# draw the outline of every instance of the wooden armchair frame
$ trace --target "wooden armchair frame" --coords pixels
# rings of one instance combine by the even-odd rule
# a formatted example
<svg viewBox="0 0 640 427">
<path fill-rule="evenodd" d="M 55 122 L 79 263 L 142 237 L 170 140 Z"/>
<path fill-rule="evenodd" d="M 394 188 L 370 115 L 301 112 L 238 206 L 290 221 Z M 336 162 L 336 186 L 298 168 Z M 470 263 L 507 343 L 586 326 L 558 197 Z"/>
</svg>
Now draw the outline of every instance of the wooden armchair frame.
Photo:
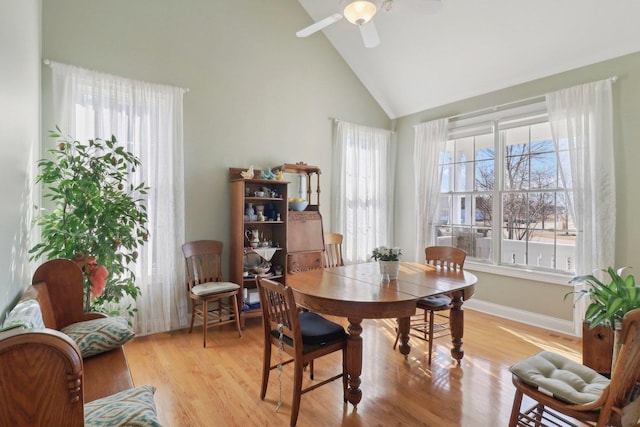
<svg viewBox="0 0 640 427">
<path fill-rule="evenodd" d="M 551 396 L 524 382 L 514 374 L 512 379 L 516 389 L 509 426 L 536 426 L 557 425 L 557 418 L 571 424 L 560 415 L 564 415 L 588 424 L 600 427 L 609 426 L 620 426 L 624 427 L 637 426 L 640 414 L 640 309 L 636 309 L 627 313 L 624 317 L 621 336 L 622 346 L 618 359 L 613 371 L 610 384 L 596 401 L 588 404 L 571 404 Z M 533 407 L 522 411 L 521 407 L 524 394 L 537 402 Z M 553 420 L 551 424 L 546 423 L 550 416 Z M 557 414 L 550 413 L 547 408 L 553 409 Z"/>
</svg>

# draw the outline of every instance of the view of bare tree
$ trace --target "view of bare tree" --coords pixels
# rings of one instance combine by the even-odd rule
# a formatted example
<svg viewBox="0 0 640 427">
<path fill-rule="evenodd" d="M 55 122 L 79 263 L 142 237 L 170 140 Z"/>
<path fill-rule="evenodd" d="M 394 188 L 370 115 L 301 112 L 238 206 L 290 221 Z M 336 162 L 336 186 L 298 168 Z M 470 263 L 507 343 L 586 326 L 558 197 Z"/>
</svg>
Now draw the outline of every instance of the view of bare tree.
<svg viewBox="0 0 640 427">
<path fill-rule="evenodd" d="M 520 240 L 529 239 L 539 223 L 544 230 L 546 220 L 556 213 L 555 191 L 543 191 L 557 188 L 555 154 L 550 156 L 549 140 L 527 144 L 513 144 L 505 146 L 505 161 L 504 188 L 508 191 L 504 194 L 503 207 L 503 218 L 506 238 Z M 493 165 L 489 163 L 478 163 L 476 173 L 476 190 L 490 192 L 494 190 L 495 182 L 495 177 Z M 480 212 L 486 226 L 491 224 L 492 216 L 492 194 L 476 198 L 476 211 Z M 533 189 L 542 191 L 528 192 Z"/>
</svg>

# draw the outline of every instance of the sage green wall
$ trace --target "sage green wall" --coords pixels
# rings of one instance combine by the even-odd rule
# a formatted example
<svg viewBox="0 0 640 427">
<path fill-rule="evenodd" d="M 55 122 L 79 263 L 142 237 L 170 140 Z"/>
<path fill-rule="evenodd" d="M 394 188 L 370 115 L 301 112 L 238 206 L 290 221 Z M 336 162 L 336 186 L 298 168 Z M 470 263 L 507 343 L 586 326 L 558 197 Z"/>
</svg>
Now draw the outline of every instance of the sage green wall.
<svg viewBox="0 0 640 427">
<path fill-rule="evenodd" d="M 398 168 L 397 187 L 404 191 L 397 191 L 397 204 L 400 208 L 396 214 L 396 236 L 398 245 L 413 248 L 415 240 L 413 190 L 413 150 L 414 134 L 412 126 L 418 123 L 502 104 L 543 94 L 552 91 L 617 75 L 619 79 L 614 85 L 614 135 L 617 195 L 616 212 L 617 229 L 615 237 L 616 241 L 616 265 L 640 268 L 640 252 L 636 245 L 640 238 L 640 222 L 637 217 L 640 210 L 640 193 L 637 187 L 640 179 L 640 54 L 632 54 L 498 91 L 407 116 L 397 120 L 397 128 L 399 145 L 398 162 L 409 167 Z M 572 305 L 568 302 L 563 302 L 563 297 L 568 289 L 564 286 L 554 285 L 478 272 L 479 280 L 475 298 L 501 305 L 572 321 Z"/>
<path fill-rule="evenodd" d="M 0 325 L 4 319 L 4 312 L 15 303 L 24 288 L 30 283 L 31 269 L 28 259 L 30 226 L 29 221 L 32 209 L 32 178 L 34 155 L 39 151 L 40 127 L 40 24 L 41 0 L 1 0 L 0 5 L 0 125 L 0 179 L 2 183 L 0 217 Z"/>
<path fill-rule="evenodd" d="M 186 239 L 216 238 L 228 243 L 229 227 L 228 167 L 267 167 L 301 161 L 321 167 L 323 189 L 321 201 L 325 224 L 329 224 L 329 193 L 331 170 L 331 117 L 383 128 L 390 128 L 390 120 L 335 50 L 321 33 L 305 39 L 297 39 L 294 32 L 312 23 L 311 19 L 296 1 L 233 0 L 120 0 L 98 1 L 74 0 L 46 0 L 43 5 L 43 56 L 48 59 L 132 78 L 190 88 L 184 99 Z M 45 70 L 43 96 L 47 96 L 49 82 Z M 44 131 L 54 126 L 45 115 L 43 122 Z"/>
<path fill-rule="evenodd" d="M 321 34 L 305 39 L 294 38 L 294 32 L 312 22 L 297 2 L 197 0 L 117 0 L 113 1 L 47 0 L 43 6 L 43 56 L 58 61 L 138 79 L 190 88 L 185 97 L 185 182 L 187 239 L 216 238 L 228 242 L 228 167 L 270 166 L 285 162 L 303 161 L 320 166 L 323 171 L 322 210 L 328 225 L 330 176 L 331 124 L 328 118 L 334 117 L 376 127 L 388 128 L 393 125 L 334 49 Z M 631 55 L 400 118 L 395 123 L 399 143 L 396 203 L 396 245 L 412 249 L 415 236 L 413 190 L 413 124 L 542 94 L 546 92 L 615 75 L 621 79 L 615 84 L 615 132 L 618 196 L 617 265 L 640 266 L 634 243 L 640 233 L 640 223 L 632 220 L 640 202 L 632 184 L 639 181 L 640 168 L 634 167 L 640 155 L 636 142 L 640 129 L 637 118 L 639 113 L 640 55 Z M 475 298 L 571 321 L 571 306 L 562 302 L 566 287 L 479 273 L 480 281 Z M 45 114 L 42 125 L 45 130 L 53 125 Z M 45 72 L 43 98 L 48 98 L 48 83 Z"/>
</svg>

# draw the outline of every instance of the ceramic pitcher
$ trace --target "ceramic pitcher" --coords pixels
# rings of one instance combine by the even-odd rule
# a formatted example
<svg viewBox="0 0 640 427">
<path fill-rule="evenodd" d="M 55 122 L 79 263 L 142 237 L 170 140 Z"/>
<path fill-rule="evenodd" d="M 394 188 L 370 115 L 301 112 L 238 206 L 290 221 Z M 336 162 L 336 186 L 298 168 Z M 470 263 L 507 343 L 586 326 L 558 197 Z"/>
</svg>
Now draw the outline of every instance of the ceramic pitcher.
<svg viewBox="0 0 640 427">
<path fill-rule="evenodd" d="M 247 230 L 245 231 L 245 235 L 247 239 L 252 247 L 258 247 L 260 243 L 260 234 L 258 229 L 254 229 L 256 230 Z"/>
</svg>

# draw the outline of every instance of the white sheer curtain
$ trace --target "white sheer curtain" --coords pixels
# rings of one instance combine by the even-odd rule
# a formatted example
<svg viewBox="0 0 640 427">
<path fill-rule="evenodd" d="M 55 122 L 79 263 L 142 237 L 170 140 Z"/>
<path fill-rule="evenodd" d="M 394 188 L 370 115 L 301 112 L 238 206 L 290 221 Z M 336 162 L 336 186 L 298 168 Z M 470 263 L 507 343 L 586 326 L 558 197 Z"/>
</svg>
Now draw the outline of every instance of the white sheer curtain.
<svg viewBox="0 0 640 427">
<path fill-rule="evenodd" d="M 137 313 L 134 320 L 134 328 L 137 334 L 142 335 L 188 326 L 188 311 L 184 281 L 183 258 L 180 245 L 184 242 L 183 149 L 183 101 L 184 89 L 132 80 L 59 63 L 52 63 L 53 74 L 53 102 L 56 122 L 64 132 L 81 141 L 96 138 L 110 138 L 113 134 L 123 146 L 141 159 L 142 165 L 132 178 L 136 183 L 143 182 L 150 187 L 147 202 L 150 238 L 146 245 L 142 247 L 135 268 L 136 282 L 142 293 L 135 302 Z"/>
<path fill-rule="evenodd" d="M 435 244 L 434 228 L 433 224 L 437 220 L 442 177 L 442 172 L 438 166 L 440 153 L 445 152 L 449 123 L 448 118 L 417 124 L 414 128 L 415 135 L 414 148 L 414 166 L 416 217 L 416 237 L 415 260 L 420 261 L 424 260 L 424 248 Z"/>
<path fill-rule="evenodd" d="M 346 264 L 370 261 L 372 249 L 381 245 L 394 246 L 393 220 L 394 208 L 394 184 L 396 151 L 392 131 L 358 125 L 341 121 L 334 121 L 334 136 L 332 170 L 332 231 L 342 233 L 344 237 L 343 244 L 344 248 L 343 255 Z"/>
<path fill-rule="evenodd" d="M 612 107 L 612 79 L 606 79 L 601 81 L 577 86 L 547 94 L 546 100 L 553 138 L 560 149 L 568 148 L 568 159 L 559 158 L 560 172 L 569 191 L 567 193 L 567 204 L 574 219 L 577 231 L 575 271 L 577 275 L 589 274 L 595 270 L 614 266 L 615 258 L 615 235 L 616 215 L 615 168 L 613 152 Z M 576 332 L 581 332 L 580 326 L 586 309 L 586 302 L 582 297 L 574 311 L 574 320 Z"/>
</svg>

